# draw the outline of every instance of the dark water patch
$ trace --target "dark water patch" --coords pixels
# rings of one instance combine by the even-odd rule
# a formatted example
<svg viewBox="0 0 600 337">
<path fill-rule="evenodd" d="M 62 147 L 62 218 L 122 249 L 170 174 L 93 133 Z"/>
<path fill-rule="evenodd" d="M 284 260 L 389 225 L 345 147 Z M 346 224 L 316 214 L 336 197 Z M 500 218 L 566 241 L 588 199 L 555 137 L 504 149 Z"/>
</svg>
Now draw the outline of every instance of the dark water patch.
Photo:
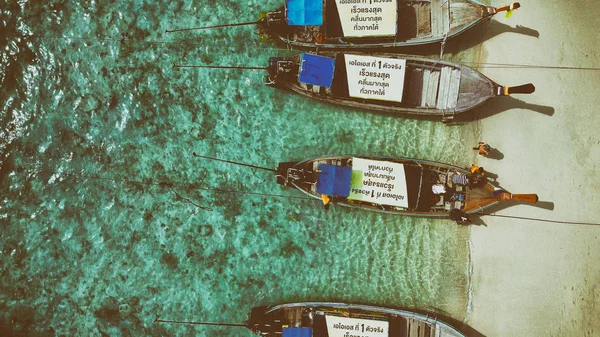
<svg viewBox="0 0 600 337">
<path fill-rule="evenodd" d="M 178 268 L 179 260 L 174 254 L 170 253 L 163 253 L 161 257 L 161 262 L 165 264 L 169 269 L 173 270 Z"/>
<path fill-rule="evenodd" d="M 16 240 L 12 238 L 8 238 L 6 241 L 2 242 L 2 253 L 6 260 L 4 261 L 9 261 L 13 263 L 18 267 L 22 264 L 27 257 L 27 249 L 23 243 Z"/>
<path fill-rule="evenodd" d="M 15 168 L 15 155 L 9 152 L 10 153 L 2 153 L 2 157 L 4 157 L 0 159 L 0 189 L 2 190 L 7 189 L 10 181 L 9 179 L 9 175 Z M 11 151 L 11 146 L 7 150 Z"/>
<path fill-rule="evenodd" d="M 28 305 L 18 304 L 9 309 L 5 308 L 5 313 L 9 313 L 7 317 L 1 320 L 0 327 L 3 336 L 26 336 L 34 332 L 33 330 L 36 316 L 36 310 Z"/>
<path fill-rule="evenodd" d="M 198 231 L 199 235 L 203 237 L 207 237 L 213 235 L 214 232 L 213 227 L 214 226 L 210 225 L 204 224 L 206 225 L 199 225 L 198 227 Z"/>
<path fill-rule="evenodd" d="M 119 309 L 119 303 L 116 298 L 112 297 L 108 297 L 103 300 L 100 307 L 94 311 L 94 316 L 99 319 L 107 322 L 114 325 L 118 324 L 121 320 Z"/>
<path fill-rule="evenodd" d="M 5 102 L 10 95 L 14 93 L 23 100 L 25 99 L 25 95 L 23 89 L 21 88 L 22 82 L 23 66 L 18 62 L 13 61 L 8 64 L 4 69 L 4 80 L 2 83 L 3 101 Z M 3 120 L 12 120 L 13 115 L 11 109 L 9 109 L 7 115 Z"/>
<path fill-rule="evenodd" d="M 281 256 L 285 258 L 289 258 L 293 256 L 301 257 L 304 256 L 304 252 L 302 248 L 291 239 L 282 242 L 281 251 L 280 249 Z"/>
</svg>

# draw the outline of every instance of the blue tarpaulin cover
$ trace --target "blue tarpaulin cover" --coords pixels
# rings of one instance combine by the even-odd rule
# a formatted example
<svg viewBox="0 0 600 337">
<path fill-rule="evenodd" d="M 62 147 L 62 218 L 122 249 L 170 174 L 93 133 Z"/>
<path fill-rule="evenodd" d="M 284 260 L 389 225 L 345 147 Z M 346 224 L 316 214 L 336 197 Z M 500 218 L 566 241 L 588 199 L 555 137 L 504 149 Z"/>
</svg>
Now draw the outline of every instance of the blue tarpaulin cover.
<svg viewBox="0 0 600 337">
<path fill-rule="evenodd" d="M 287 24 L 291 26 L 319 26 L 323 24 L 323 4 L 322 0 L 286 0 L 286 10 Z"/>
<path fill-rule="evenodd" d="M 302 328 L 292 327 L 290 328 L 284 328 L 283 331 L 282 337 L 312 337 L 312 328 L 307 328 L 309 327 Z"/>
<path fill-rule="evenodd" d="M 302 83 L 327 87 L 330 87 L 332 83 L 335 65 L 335 60 L 332 58 L 311 54 L 305 54 L 307 53 L 301 55 L 299 76 L 298 80 Z"/>
<path fill-rule="evenodd" d="M 350 192 L 352 169 L 347 167 L 325 164 L 320 164 L 318 168 L 319 171 L 317 180 L 316 191 L 319 194 L 323 194 L 333 196 L 348 197 Z"/>
</svg>

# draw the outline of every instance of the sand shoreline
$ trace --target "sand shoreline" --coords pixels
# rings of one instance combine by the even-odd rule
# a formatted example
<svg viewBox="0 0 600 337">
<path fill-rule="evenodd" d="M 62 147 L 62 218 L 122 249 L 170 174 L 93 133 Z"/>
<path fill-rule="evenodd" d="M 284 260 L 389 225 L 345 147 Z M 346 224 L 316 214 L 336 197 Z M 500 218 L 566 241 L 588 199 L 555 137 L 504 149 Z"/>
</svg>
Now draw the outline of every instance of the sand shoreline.
<svg viewBox="0 0 600 337">
<path fill-rule="evenodd" d="M 466 316 L 466 323 L 485 336 L 600 336 L 600 245 L 600 226 L 570 225 L 491 217 L 483 217 L 487 226 L 471 227 L 473 275 L 472 311 Z M 550 115 L 526 109 L 509 109 L 481 119 L 481 138 L 505 154 L 502 160 L 474 157 L 477 163 L 499 176 L 499 184 L 513 193 L 537 193 L 542 201 L 554 203 L 554 210 L 520 205 L 501 210 L 498 214 L 566 221 L 598 223 L 600 199 L 600 121 L 597 117 L 600 104 L 600 71 L 535 69 L 481 69 L 485 74 L 499 83 L 512 86 L 532 82 L 538 90 L 532 95 L 515 97 L 531 105 L 541 106 L 554 113 Z M 585 0 L 574 3 L 569 2 L 532 0 L 527 2 L 509 19 L 500 16 L 495 19 L 512 26 L 519 25 L 538 30 L 539 38 L 506 32 L 485 40 L 483 46 L 488 63 L 531 64 L 582 67 L 600 67 L 600 38 L 593 28 L 599 23 L 597 1 Z M 494 0 L 494 6 L 504 4 Z M 570 23 L 566 30 L 565 19 Z"/>
</svg>

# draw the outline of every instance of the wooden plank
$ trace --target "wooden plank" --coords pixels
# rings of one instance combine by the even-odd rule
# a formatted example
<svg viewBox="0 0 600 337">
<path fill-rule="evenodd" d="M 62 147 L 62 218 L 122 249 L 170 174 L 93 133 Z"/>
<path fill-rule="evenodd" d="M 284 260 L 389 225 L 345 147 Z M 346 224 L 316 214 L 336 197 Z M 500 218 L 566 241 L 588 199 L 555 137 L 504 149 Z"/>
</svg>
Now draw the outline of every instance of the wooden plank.
<svg viewBox="0 0 600 337">
<path fill-rule="evenodd" d="M 482 15 L 480 7 L 475 5 L 471 3 L 466 3 L 462 2 L 452 1 L 450 9 L 451 27 L 455 28 L 472 22 L 481 18 Z"/>
<path fill-rule="evenodd" d="M 436 106 L 438 90 L 439 85 L 440 73 L 439 71 L 432 71 L 427 84 L 427 100 L 425 103 L 427 107 L 434 107 Z"/>
<path fill-rule="evenodd" d="M 449 32 L 450 28 L 450 1 L 447 0 L 443 2 L 442 9 L 442 34 L 445 34 Z"/>
<path fill-rule="evenodd" d="M 407 332 L 408 330 L 408 337 L 419 337 L 418 332 L 418 324 L 414 324 L 416 323 L 415 321 L 411 319 L 407 319 L 408 327 Z"/>
<path fill-rule="evenodd" d="M 447 108 L 452 109 L 456 108 L 459 94 L 461 77 L 461 69 L 453 69 L 452 71 L 448 93 L 448 97 Z"/>
<path fill-rule="evenodd" d="M 420 2 L 415 4 L 417 13 L 417 36 L 420 37 L 430 36 L 432 32 L 431 26 L 430 9 L 430 4 L 424 3 L 425 2 Z"/>
<path fill-rule="evenodd" d="M 431 70 L 427 69 L 424 69 L 423 72 L 422 91 L 421 89 L 422 94 L 421 101 L 420 105 L 424 107 L 425 106 L 426 106 L 428 91 L 428 86 L 429 80 L 431 76 Z"/>
<path fill-rule="evenodd" d="M 437 324 L 433 324 L 432 327 L 430 336 L 435 337 L 440 337 L 441 333 L 441 329 L 439 329 Z"/>
<path fill-rule="evenodd" d="M 426 328 L 426 324 L 424 322 L 420 321 L 419 322 L 419 337 L 426 337 L 425 334 Z"/>
<path fill-rule="evenodd" d="M 431 24 L 432 36 L 437 37 L 443 35 L 442 2 L 444 0 L 431 0 Z"/>
<path fill-rule="evenodd" d="M 439 109 L 446 109 L 448 100 L 448 94 L 452 69 L 446 66 L 441 69 L 440 81 L 438 97 L 436 107 Z"/>
</svg>

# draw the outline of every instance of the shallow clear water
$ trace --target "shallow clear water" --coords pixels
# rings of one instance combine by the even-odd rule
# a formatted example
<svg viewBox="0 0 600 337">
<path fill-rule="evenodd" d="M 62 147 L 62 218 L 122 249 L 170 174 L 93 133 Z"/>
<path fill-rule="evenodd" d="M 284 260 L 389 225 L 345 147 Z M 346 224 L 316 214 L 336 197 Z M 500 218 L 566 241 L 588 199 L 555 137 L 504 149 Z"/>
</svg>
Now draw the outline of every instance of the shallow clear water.
<svg viewBox="0 0 600 337">
<path fill-rule="evenodd" d="M 191 33 L 165 34 L 165 29 L 255 20 L 259 12 L 278 7 L 279 1 L 225 1 L 209 4 L 187 1 L 158 3 L 141 1 L 106 4 L 93 3 L 4 1 L 0 7 L 3 26 L 0 41 L 2 64 L 0 163 L 1 190 L 0 331 L 17 335 L 174 335 L 195 332 L 201 336 L 251 335 L 241 328 L 198 328 L 152 324 L 157 315 L 163 318 L 242 322 L 252 306 L 297 301 L 344 301 L 428 310 L 463 319 L 467 309 L 469 256 L 468 230 L 445 220 L 415 219 L 333 207 L 326 214 L 319 202 L 304 199 L 298 191 L 280 189 L 270 173 L 192 157 L 192 152 L 274 168 L 280 162 L 327 154 L 361 154 L 417 157 L 468 166 L 477 129 L 475 125 L 448 126 L 433 121 L 417 121 L 322 104 L 263 86 L 261 71 L 173 70 L 172 64 L 222 64 L 265 65 L 271 55 L 290 53 L 262 40 L 251 26 Z M 276 194 L 284 197 L 253 195 L 228 191 Z M 454 57 L 466 59 L 475 55 L 469 52 Z"/>
</svg>

